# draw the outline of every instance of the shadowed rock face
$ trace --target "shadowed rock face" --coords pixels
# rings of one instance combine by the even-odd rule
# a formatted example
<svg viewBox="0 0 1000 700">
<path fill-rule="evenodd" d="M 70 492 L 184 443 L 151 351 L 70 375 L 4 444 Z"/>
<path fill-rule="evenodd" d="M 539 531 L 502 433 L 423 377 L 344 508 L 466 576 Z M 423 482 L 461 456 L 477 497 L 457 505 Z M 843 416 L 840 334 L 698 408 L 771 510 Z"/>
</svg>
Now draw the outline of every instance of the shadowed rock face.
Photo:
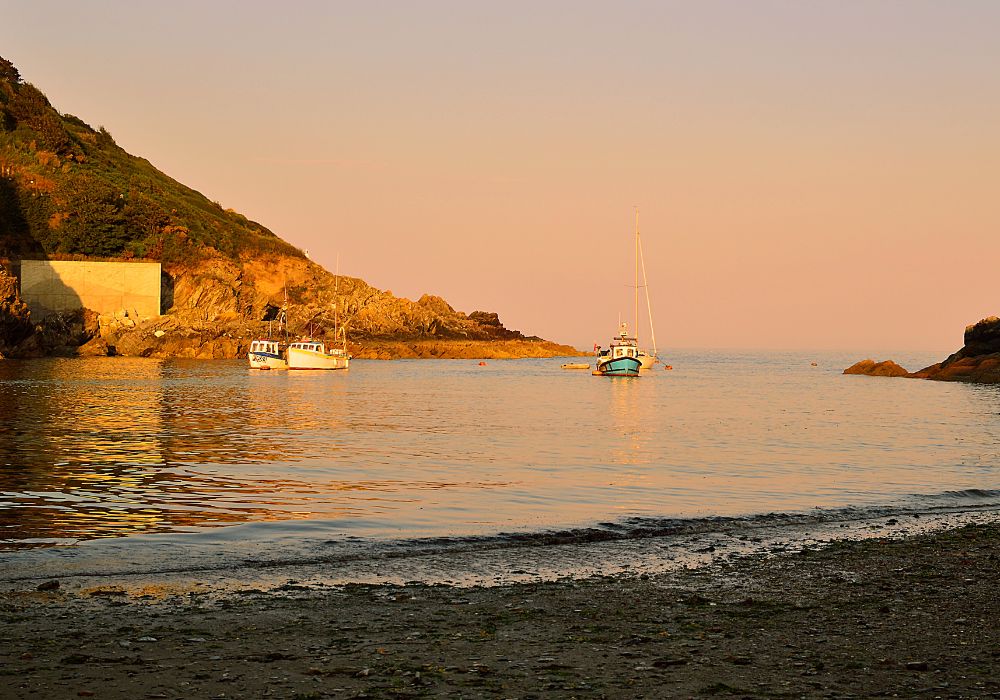
<svg viewBox="0 0 1000 700">
<path fill-rule="evenodd" d="M 913 374 L 914 377 L 945 381 L 957 381 L 981 383 L 1000 383 L 1000 318 L 992 316 L 966 328 L 964 338 L 964 347 L 940 363 L 936 363 Z"/>
<path fill-rule="evenodd" d="M 0 357 L 8 355 L 34 331 L 30 322 L 27 306 L 22 302 L 18 294 L 17 279 L 0 264 Z"/>
<path fill-rule="evenodd" d="M 909 372 L 901 366 L 890 360 L 883 361 L 877 363 L 871 359 L 865 359 L 844 370 L 844 374 L 886 377 L 905 377 L 909 376 Z"/>
</svg>

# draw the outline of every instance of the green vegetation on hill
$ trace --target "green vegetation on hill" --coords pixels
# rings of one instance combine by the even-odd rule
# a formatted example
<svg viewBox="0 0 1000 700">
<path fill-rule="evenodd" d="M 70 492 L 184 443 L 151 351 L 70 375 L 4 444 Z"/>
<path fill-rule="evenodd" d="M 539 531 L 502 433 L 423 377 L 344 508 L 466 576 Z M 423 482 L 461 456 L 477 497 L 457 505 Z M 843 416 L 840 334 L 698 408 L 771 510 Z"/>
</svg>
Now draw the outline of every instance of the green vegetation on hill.
<svg viewBox="0 0 1000 700">
<path fill-rule="evenodd" d="M 42 92 L 22 79 L 15 66 L 0 56 L 0 258 L 90 256 L 154 259 L 167 263 L 193 262 L 216 251 L 234 260 L 244 254 L 278 253 L 299 257 L 303 253 L 274 235 L 271 231 L 168 177 L 149 163 L 122 150 L 104 128 L 95 130 L 78 118 L 56 111 Z"/>
</svg>

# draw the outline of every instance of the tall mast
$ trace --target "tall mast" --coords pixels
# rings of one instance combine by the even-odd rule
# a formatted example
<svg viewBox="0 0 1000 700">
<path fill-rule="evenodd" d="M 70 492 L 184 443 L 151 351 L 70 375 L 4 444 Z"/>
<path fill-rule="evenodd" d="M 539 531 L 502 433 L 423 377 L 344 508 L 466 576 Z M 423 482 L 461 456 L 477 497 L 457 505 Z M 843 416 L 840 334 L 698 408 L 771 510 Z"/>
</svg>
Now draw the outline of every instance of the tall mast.
<svg viewBox="0 0 1000 700">
<path fill-rule="evenodd" d="M 638 291 L 639 287 L 638 283 L 639 271 L 639 239 L 638 208 L 634 206 L 635 216 L 635 266 L 634 289 L 634 310 L 635 328 L 634 333 L 638 347 L 639 331 L 638 298 Z"/>
<path fill-rule="evenodd" d="M 640 239 L 639 246 L 640 259 L 642 268 L 643 284 L 645 291 L 651 336 L 653 355 L 654 359 L 657 355 L 657 348 L 651 310 L 651 305 L 647 278 L 644 261 L 644 257 Z"/>
</svg>

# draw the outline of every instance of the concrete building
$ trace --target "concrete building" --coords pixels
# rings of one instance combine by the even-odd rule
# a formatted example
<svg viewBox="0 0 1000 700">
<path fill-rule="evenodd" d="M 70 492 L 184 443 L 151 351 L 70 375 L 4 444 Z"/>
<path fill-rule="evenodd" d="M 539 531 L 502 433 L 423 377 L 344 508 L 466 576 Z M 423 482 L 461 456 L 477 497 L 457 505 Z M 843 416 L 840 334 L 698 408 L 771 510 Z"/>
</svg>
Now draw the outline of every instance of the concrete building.
<svg viewBox="0 0 1000 700">
<path fill-rule="evenodd" d="M 140 319 L 152 318 L 160 315 L 161 301 L 161 267 L 159 263 L 139 262 L 100 262 L 78 261 L 24 260 L 21 263 L 21 295 L 34 318 L 39 319 L 52 314 L 83 308 L 87 308 L 102 314 L 126 312 L 129 317 Z"/>
</svg>

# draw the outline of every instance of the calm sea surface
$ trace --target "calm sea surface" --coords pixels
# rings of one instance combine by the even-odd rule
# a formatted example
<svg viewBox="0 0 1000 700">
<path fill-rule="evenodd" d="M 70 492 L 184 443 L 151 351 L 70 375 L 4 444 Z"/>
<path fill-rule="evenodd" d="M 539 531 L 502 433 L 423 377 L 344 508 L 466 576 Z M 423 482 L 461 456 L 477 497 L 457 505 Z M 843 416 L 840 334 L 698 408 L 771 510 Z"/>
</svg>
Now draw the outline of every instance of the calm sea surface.
<svg viewBox="0 0 1000 700">
<path fill-rule="evenodd" d="M 562 360 L 472 361 L 355 361 L 348 373 L 250 372 L 242 361 L 162 361 L 116 358 L 0 362 L 0 549 L 8 550 L 164 533 L 183 538 L 238 532 L 240 541 L 262 547 L 299 536 L 328 541 L 376 541 L 572 533 L 577 527 L 618 532 L 670 522 L 772 513 L 862 513 L 871 508 L 929 508 L 1000 502 L 1000 387 L 848 376 L 840 371 L 861 355 L 689 352 L 670 355 L 673 371 L 654 370 L 638 379 L 592 377 L 589 372 L 560 370 Z M 912 369 L 932 363 L 936 355 L 896 357 Z"/>
</svg>

